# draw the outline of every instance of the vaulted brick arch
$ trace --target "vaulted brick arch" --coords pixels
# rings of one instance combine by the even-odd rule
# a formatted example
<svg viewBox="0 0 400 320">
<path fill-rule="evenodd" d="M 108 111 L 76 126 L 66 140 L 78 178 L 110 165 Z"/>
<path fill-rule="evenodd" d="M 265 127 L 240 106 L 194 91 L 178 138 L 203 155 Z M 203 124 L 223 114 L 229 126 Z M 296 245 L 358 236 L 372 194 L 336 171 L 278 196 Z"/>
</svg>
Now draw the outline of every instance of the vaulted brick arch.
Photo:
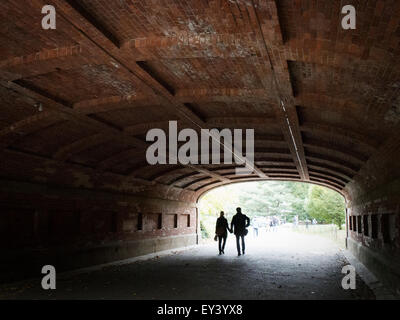
<svg viewBox="0 0 400 320">
<path fill-rule="evenodd" d="M 215 187 L 241 181 L 281 180 L 300 181 L 324 185 L 346 196 L 349 216 L 366 215 L 370 224 L 388 218 L 393 228 L 387 231 L 381 223 L 377 237 L 349 229 L 348 245 L 365 263 L 399 287 L 400 277 L 385 261 L 391 256 L 399 256 L 400 117 L 399 112 L 400 67 L 398 60 L 399 52 L 400 4 L 396 0 L 353 2 L 357 10 L 357 30 L 343 30 L 340 25 L 342 1 L 240 0 L 170 2 L 168 6 L 147 5 L 145 0 L 121 1 L 53 0 L 57 13 L 57 30 L 44 30 L 40 27 L 42 0 L 23 2 L 4 0 L 0 6 L 0 16 L 6 29 L 0 31 L 0 92 L 1 204 L 10 231 L 30 229 L 31 238 L 22 238 L 15 242 L 17 248 L 29 240 L 32 248 L 45 245 L 47 256 L 55 255 L 53 245 L 72 250 L 90 242 L 92 229 L 86 229 L 85 218 L 96 222 L 96 212 L 108 211 L 97 216 L 111 219 L 110 228 L 103 229 L 103 242 L 113 244 L 108 247 L 92 245 L 100 254 L 86 257 L 86 265 L 123 258 L 165 248 L 196 243 L 196 223 L 190 224 L 190 228 L 165 226 L 159 230 L 146 229 L 146 222 L 162 214 L 168 222 L 171 214 L 187 214 L 196 222 L 196 201 L 202 193 Z M 208 129 L 215 128 L 255 128 L 255 172 L 242 176 L 234 175 L 235 165 L 148 165 L 145 156 L 147 131 L 154 127 L 166 129 L 170 120 L 178 121 L 178 128 Z M 65 234 L 59 239 L 45 230 L 64 228 L 49 218 L 61 208 L 60 223 L 65 222 Z M 117 240 L 125 240 L 127 249 L 123 255 L 112 250 Z M 137 213 L 144 214 L 144 230 L 133 230 Z M 23 211 L 33 224 L 17 222 L 13 217 Z M 77 260 L 63 261 L 65 268 L 74 268 Z"/>
</svg>

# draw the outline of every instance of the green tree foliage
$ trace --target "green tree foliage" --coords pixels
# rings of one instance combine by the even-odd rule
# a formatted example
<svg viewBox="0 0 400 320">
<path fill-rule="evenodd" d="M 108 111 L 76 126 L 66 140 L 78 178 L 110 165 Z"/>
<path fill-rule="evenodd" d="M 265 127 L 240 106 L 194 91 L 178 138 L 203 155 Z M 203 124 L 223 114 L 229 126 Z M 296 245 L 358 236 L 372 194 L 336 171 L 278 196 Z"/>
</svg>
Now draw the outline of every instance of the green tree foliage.
<svg viewBox="0 0 400 320">
<path fill-rule="evenodd" d="M 305 207 L 308 196 L 309 190 L 312 186 L 310 184 L 302 183 L 290 182 L 286 182 L 287 187 L 290 191 L 291 197 L 291 211 L 287 215 L 288 221 L 292 221 L 294 216 L 298 215 L 300 221 L 305 220 L 309 218 Z"/>
<path fill-rule="evenodd" d="M 203 221 L 200 221 L 200 229 L 202 237 L 203 238 L 209 238 L 210 236 L 210 235 L 207 229 L 204 225 Z"/>
<path fill-rule="evenodd" d="M 341 230 L 345 220 L 345 205 L 343 197 L 337 193 L 329 189 L 322 187 L 318 186 L 314 186 L 309 190 L 309 194 L 306 206 L 306 209 L 310 216 L 310 217 L 315 218 L 318 222 L 323 223 L 333 223 L 337 225 Z"/>
<path fill-rule="evenodd" d="M 293 196 L 285 183 L 273 182 L 261 182 L 257 183 L 250 183 L 245 186 L 239 196 L 239 202 L 241 205 L 243 213 L 244 211 L 249 217 L 258 216 L 269 216 L 280 215 L 291 211 L 291 203 L 294 201 Z"/>
</svg>

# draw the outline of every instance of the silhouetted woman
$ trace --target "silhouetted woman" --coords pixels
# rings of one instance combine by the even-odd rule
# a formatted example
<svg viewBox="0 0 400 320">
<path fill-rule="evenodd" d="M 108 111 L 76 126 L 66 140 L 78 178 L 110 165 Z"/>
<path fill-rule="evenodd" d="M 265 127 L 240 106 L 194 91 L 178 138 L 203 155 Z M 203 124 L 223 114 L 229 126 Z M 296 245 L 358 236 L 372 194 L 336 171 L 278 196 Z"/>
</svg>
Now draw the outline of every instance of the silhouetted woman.
<svg viewBox="0 0 400 320">
<path fill-rule="evenodd" d="M 222 211 L 221 210 L 220 215 L 220 216 L 217 220 L 216 225 L 216 229 L 215 233 L 218 238 L 219 251 L 219 255 L 224 254 L 224 250 L 228 233 L 227 231 L 230 231 L 227 220 L 224 216 L 224 212 Z"/>
</svg>

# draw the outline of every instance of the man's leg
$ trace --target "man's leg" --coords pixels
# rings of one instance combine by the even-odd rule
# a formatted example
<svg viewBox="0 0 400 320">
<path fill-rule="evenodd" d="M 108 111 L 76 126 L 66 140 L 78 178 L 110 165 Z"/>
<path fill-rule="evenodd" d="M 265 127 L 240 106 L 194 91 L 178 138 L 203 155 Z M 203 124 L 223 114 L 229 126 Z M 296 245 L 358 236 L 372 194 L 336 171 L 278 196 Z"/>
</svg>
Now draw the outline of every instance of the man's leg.
<svg viewBox="0 0 400 320">
<path fill-rule="evenodd" d="M 236 235 L 236 241 L 238 254 L 239 256 L 241 255 L 240 246 L 240 241 L 239 243 L 240 236 L 238 235 Z"/>
<path fill-rule="evenodd" d="M 242 253 L 245 254 L 245 239 L 244 238 L 246 237 L 242 236 L 241 235 L 242 245 Z"/>
</svg>

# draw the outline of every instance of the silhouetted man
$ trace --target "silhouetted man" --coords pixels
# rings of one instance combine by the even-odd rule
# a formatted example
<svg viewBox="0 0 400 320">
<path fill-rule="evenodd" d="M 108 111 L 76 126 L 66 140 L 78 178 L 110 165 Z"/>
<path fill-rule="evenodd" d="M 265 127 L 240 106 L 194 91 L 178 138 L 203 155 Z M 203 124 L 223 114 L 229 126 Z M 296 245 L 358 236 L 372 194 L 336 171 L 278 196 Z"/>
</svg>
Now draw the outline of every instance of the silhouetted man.
<svg viewBox="0 0 400 320">
<path fill-rule="evenodd" d="M 244 238 L 247 233 L 247 232 L 246 228 L 250 225 L 250 220 L 246 215 L 242 214 L 241 209 L 242 208 L 238 208 L 236 209 L 237 213 L 233 216 L 231 223 L 231 232 L 233 231 L 236 237 L 236 241 L 238 254 L 239 257 L 241 255 L 240 244 L 240 239 L 241 237 L 242 247 L 242 253 L 245 254 L 245 243 Z"/>
<path fill-rule="evenodd" d="M 216 234 L 218 238 L 219 250 L 219 255 L 224 254 L 224 250 L 226 242 L 227 236 L 227 230 L 231 231 L 229 228 L 228 222 L 226 218 L 224 217 L 224 213 L 225 212 L 221 211 L 220 216 L 217 220 L 216 225 Z"/>
</svg>

